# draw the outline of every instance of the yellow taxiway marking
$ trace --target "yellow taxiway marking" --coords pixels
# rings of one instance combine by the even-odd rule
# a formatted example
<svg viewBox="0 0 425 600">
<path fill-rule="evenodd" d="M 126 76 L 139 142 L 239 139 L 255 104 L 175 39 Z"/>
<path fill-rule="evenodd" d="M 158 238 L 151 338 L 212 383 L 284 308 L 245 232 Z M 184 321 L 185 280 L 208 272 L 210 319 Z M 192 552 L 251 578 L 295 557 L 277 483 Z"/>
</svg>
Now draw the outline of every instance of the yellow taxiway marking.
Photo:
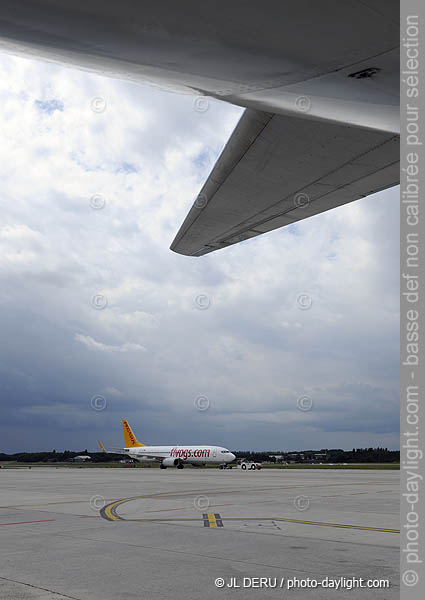
<svg viewBox="0 0 425 600">
<path fill-rule="evenodd" d="M 345 528 L 368 531 L 372 531 L 390 533 L 400 533 L 400 530 L 395 529 L 379 528 L 360 525 L 342 524 L 293 519 L 291 519 L 280 517 L 222 517 L 222 521 L 275 521 L 299 524 L 322 526 L 341 528 Z M 169 517 L 171 518 L 133 519 L 122 519 L 122 520 L 134 522 L 157 522 L 192 521 L 199 521 L 199 518 L 181 518 Z"/>
<path fill-rule="evenodd" d="M 137 499 L 138 498 L 125 498 L 127 499 L 122 499 L 114 502 L 102 508 L 100 512 L 101 516 L 109 520 L 113 521 L 124 520 L 116 514 L 116 508 L 120 505 L 126 502 Z"/>
<path fill-rule="evenodd" d="M 203 521 L 208 520 L 208 527 L 217 527 L 217 516 L 212 513 L 205 514 L 200 517 L 163 517 L 143 518 L 127 519 L 117 515 L 116 509 L 122 504 L 139 498 L 137 497 L 118 500 L 102 508 L 100 512 L 102 517 L 108 520 L 113 521 L 146 522 L 171 522 L 194 521 Z M 344 524 L 313 521 L 280 517 L 220 517 L 220 521 L 275 521 L 300 524 L 352 529 L 366 531 L 371 531 L 389 533 L 400 533 L 400 530 L 396 529 L 384 528 L 360 525 Z"/>
<path fill-rule="evenodd" d="M 208 516 L 209 526 L 212 527 L 217 528 L 217 524 L 215 516 L 213 513 L 209 513 Z"/>
</svg>

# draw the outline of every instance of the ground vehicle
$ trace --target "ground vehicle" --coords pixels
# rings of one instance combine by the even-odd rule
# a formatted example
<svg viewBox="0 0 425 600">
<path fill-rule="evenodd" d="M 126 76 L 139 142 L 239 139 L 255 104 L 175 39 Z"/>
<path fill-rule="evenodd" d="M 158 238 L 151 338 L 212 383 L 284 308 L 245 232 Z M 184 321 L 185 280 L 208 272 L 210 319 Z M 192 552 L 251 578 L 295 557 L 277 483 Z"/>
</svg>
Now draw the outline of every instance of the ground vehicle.
<svg viewBox="0 0 425 600">
<path fill-rule="evenodd" d="M 261 470 L 262 466 L 262 464 L 257 462 L 241 460 L 242 461 L 238 461 L 238 468 L 242 469 L 243 470 Z"/>
</svg>

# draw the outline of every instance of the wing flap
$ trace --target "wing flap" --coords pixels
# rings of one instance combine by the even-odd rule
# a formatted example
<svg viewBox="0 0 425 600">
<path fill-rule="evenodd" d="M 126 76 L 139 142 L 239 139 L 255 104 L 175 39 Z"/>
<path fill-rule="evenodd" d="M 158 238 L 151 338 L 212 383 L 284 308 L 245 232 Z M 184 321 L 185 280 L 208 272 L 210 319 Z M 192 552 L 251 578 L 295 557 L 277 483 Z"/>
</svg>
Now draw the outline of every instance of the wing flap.
<svg viewBox="0 0 425 600">
<path fill-rule="evenodd" d="M 171 246 L 172 251 L 187 255 L 199 256 L 290 224 L 395 185 L 399 182 L 399 136 L 390 133 L 289 116 L 276 115 L 248 109 L 243 115 L 180 229 Z"/>
</svg>

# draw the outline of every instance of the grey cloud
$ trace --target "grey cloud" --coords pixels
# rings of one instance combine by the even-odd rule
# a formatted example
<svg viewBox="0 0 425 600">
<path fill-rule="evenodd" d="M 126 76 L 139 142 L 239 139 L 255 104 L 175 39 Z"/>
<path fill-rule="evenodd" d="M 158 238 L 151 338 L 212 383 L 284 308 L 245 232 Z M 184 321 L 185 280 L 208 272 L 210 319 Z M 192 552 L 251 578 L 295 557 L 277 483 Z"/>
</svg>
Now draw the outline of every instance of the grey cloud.
<svg viewBox="0 0 425 600">
<path fill-rule="evenodd" d="M 129 418 L 139 438 L 154 443 L 219 443 L 234 448 L 286 448 L 397 445 L 398 409 L 398 190 L 391 190 L 197 260 L 176 255 L 167 249 L 242 110 L 214 101 L 202 116 L 194 110 L 192 98 L 34 62 L 2 57 L 0 65 L 16 60 L 14 94 L 6 98 L 12 108 L 7 125 L 12 139 L 16 136 L 14 163 L 4 150 L 1 156 L 5 175 L 0 184 L 4 222 L 0 232 L 0 322 L 3 343 L 0 349 L 2 423 L 0 429 L 3 451 L 94 447 L 97 437 L 114 446 L 121 443 L 120 418 Z M 54 97 L 62 98 L 65 110 L 40 117 L 32 99 L 44 97 L 46 86 Z M 297 410 L 296 400 L 302 393 L 311 395 L 315 406 L 307 415 Z M 99 115 L 90 110 L 92 97 L 105 97 L 108 108 Z M 97 413 L 89 403 L 94 394 L 104 394 L 108 406 Z M 308 311 L 297 308 L 297 295 L 311 293 L 314 302 Z M 208 396 L 212 407 L 202 415 L 193 402 L 200 394 Z M 103 311 L 93 308 L 92 297 L 102 293 L 108 300 Z M 203 293 L 211 300 L 207 310 L 198 310 L 195 297 Z M 89 201 L 94 194 L 101 194 L 105 205 L 95 210 Z M 17 175 L 16 163 L 27 166 L 25 179 Z M 39 155 L 42 146 L 51 149 L 48 162 Z M 54 126 L 40 126 L 53 118 Z"/>
</svg>

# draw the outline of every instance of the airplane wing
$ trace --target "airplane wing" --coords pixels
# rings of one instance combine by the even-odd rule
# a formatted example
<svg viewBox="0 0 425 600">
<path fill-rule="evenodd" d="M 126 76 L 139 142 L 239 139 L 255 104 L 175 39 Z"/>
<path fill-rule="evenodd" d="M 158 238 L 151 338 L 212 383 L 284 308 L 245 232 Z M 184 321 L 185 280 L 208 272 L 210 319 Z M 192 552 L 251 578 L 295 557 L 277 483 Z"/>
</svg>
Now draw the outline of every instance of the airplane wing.
<svg viewBox="0 0 425 600">
<path fill-rule="evenodd" d="M 248 109 L 243 115 L 171 245 L 172 250 L 183 255 L 200 256 L 290 224 L 395 185 L 399 183 L 399 136 L 391 133 L 299 117 L 280 115 Z"/>
<path fill-rule="evenodd" d="M 102 452 L 105 453 L 122 454 L 128 456 L 128 451 L 125 450 L 127 449 L 121 448 L 117 448 L 113 447 L 109 448 L 105 448 L 102 443 L 98 439 L 98 443 Z M 157 454 L 153 453 L 155 454 L 148 454 L 150 455 L 145 454 L 143 455 L 145 459 L 146 458 L 159 461 L 164 459 L 164 454 L 162 453 Z"/>
<path fill-rule="evenodd" d="M 103 453 L 107 453 L 120 454 L 127 455 L 127 453 L 124 448 L 105 448 L 99 439 L 98 442 L 100 448 Z"/>
</svg>

